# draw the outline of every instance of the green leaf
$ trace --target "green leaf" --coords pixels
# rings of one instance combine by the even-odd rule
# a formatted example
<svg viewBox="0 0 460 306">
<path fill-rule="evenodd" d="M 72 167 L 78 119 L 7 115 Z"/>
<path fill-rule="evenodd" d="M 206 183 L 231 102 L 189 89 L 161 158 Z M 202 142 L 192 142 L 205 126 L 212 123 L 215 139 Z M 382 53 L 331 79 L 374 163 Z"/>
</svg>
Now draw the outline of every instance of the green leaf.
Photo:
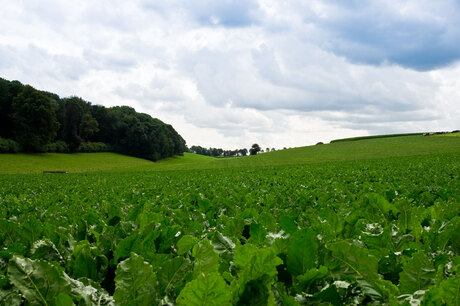
<svg viewBox="0 0 460 306">
<path fill-rule="evenodd" d="M 289 216 L 285 215 L 284 215 L 279 218 L 279 224 L 282 229 L 288 233 L 292 234 L 293 233 L 296 231 L 297 231 L 297 224 L 295 223 L 295 219 Z"/>
<path fill-rule="evenodd" d="M 63 258 L 53 243 L 48 239 L 41 239 L 43 240 L 36 241 L 33 245 L 30 251 L 32 260 L 33 259 L 44 259 L 48 261 L 56 261 L 60 263 L 64 263 L 64 259 Z"/>
<path fill-rule="evenodd" d="M 18 306 L 22 305 L 23 301 L 18 290 L 13 287 L 7 290 L 0 289 L 0 305 Z"/>
<path fill-rule="evenodd" d="M 387 302 L 394 293 L 395 289 L 389 281 L 383 281 L 378 274 L 378 262 L 376 258 L 368 253 L 368 250 L 353 244 L 346 241 L 342 241 L 330 245 L 329 248 L 332 252 L 333 258 L 338 261 L 339 265 L 337 268 L 331 263 L 330 269 L 332 274 L 335 278 L 341 279 L 347 275 L 354 276 L 364 293 L 372 298 L 373 300 L 381 302 Z"/>
<path fill-rule="evenodd" d="M 55 299 L 53 304 L 56 306 L 71 306 L 75 305 L 72 299 L 69 295 L 60 293 Z"/>
<path fill-rule="evenodd" d="M 44 261 L 40 260 L 33 260 L 17 256 L 13 256 L 8 265 L 8 276 L 10 280 L 21 292 L 28 301 L 32 304 L 46 304 L 52 302 L 61 293 L 66 294 L 70 294 L 71 288 L 62 275 L 55 267 Z"/>
<path fill-rule="evenodd" d="M 194 276 L 196 277 L 200 275 L 213 273 L 218 271 L 219 265 L 219 258 L 218 254 L 214 251 L 213 247 L 208 240 L 203 240 L 198 243 L 193 247 L 192 254 L 194 258 Z"/>
<path fill-rule="evenodd" d="M 274 252 L 271 248 L 259 249 L 255 246 L 250 244 L 246 244 L 242 246 L 237 245 L 234 252 L 234 264 L 240 271 L 238 274 L 239 278 L 247 282 L 247 281 L 254 280 L 268 274 L 270 278 L 275 276 L 278 272 L 276 268 L 277 266 L 282 264 L 283 262 Z"/>
<path fill-rule="evenodd" d="M 139 256 L 134 253 L 132 253 L 129 259 L 123 261 L 117 266 L 115 281 L 116 287 L 114 295 L 114 298 L 118 305 L 152 305 L 158 303 L 158 282 L 154 273 L 151 265 L 145 262 L 143 257 Z"/>
<path fill-rule="evenodd" d="M 140 238 L 139 234 L 135 233 L 128 236 L 119 242 L 117 246 L 116 247 L 111 263 L 115 264 L 116 265 L 120 259 L 124 259 L 129 257 L 131 252 L 133 252 L 133 248 L 135 248 L 135 246 L 140 244 Z"/>
<path fill-rule="evenodd" d="M 327 267 L 323 266 L 320 266 L 319 269 L 313 268 L 309 270 L 305 273 L 301 275 L 297 276 L 297 286 L 296 286 L 299 291 L 304 291 L 308 292 L 308 290 L 311 286 L 314 283 L 319 280 L 324 278 L 328 275 L 328 271 Z"/>
<path fill-rule="evenodd" d="M 177 305 L 203 306 L 207 305 L 208 306 L 214 305 L 219 306 L 232 305 L 231 300 L 231 292 L 229 286 L 225 282 L 221 275 L 217 273 L 213 273 L 206 276 L 201 276 L 187 284 L 181 292 L 177 299 Z"/>
<path fill-rule="evenodd" d="M 315 233 L 309 229 L 304 229 L 294 233 L 291 237 L 289 241 L 287 253 L 287 268 L 290 273 L 294 276 L 299 275 L 304 273 L 308 270 L 316 266 L 318 245 Z"/>
<path fill-rule="evenodd" d="M 71 278 L 64 273 L 63 275 L 67 282 L 71 287 L 71 291 L 72 295 L 77 297 L 86 305 L 113 305 L 114 302 L 112 297 L 103 289 L 98 284 L 91 280 L 86 278 L 80 278 L 77 280 Z"/>
<path fill-rule="evenodd" d="M 387 200 L 383 197 L 378 194 L 369 194 L 368 196 L 369 204 L 373 207 L 385 217 L 384 220 L 390 218 L 391 216 L 391 212 L 394 216 L 395 215 L 399 213 L 399 211 L 394 204 L 392 204 Z"/>
<path fill-rule="evenodd" d="M 376 258 L 368 253 L 367 249 L 364 249 L 346 241 L 342 241 L 336 243 L 329 246 L 329 248 L 333 253 L 333 257 L 339 261 L 342 265 L 345 273 L 349 274 L 353 274 L 357 276 L 361 279 L 365 279 L 371 283 L 374 283 L 379 277 L 377 272 L 378 270 L 378 262 Z"/>
<path fill-rule="evenodd" d="M 339 294 L 336 287 L 334 286 L 330 286 L 313 295 L 313 298 L 325 302 L 327 302 L 335 306 L 336 305 L 342 305 L 343 303 Z"/>
<path fill-rule="evenodd" d="M 275 282 L 275 278 L 278 272 L 276 267 L 284 263 L 275 253 L 272 248 L 258 249 L 256 246 L 249 244 L 242 245 L 236 245 L 234 253 L 234 264 L 238 271 L 238 279 L 233 282 L 232 286 L 234 293 L 234 299 L 239 301 L 240 304 L 244 305 L 248 304 L 253 305 L 264 305 L 274 303 L 274 296 L 271 287 Z"/>
<path fill-rule="evenodd" d="M 108 262 L 107 258 L 103 255 L 101 255 L 98 249 L 90 245 L 88 241 L 84 240 L 78 243 L 75 247 L 72 253 L 72 259 L 70 263 L 70 267 L 71 275 L 77 279 L 81 277 L 84 277 L 92 279 L 95 281 L 99 281 L 103 279 L 108 266 Z"/>
<path fill-rule="evenodd" d="M 157 273 L 162 295 L 169 295 L 173 291 L 178 291 L 181 289 L 185 282 L 186 275 L 190 272 L 191 268 L 191 263 L 188 258 L 180 257 L 175 257 L 162 262 L 161 266 Z"/>
<path fill-rule="evenodd" d="M 427 255 L 420 251 L 413 254 L 411 259 L 406 262 L 403 266 L 403 270 L 400 274 L 400 285 L 399 285 L 401 293 L 414 293 L 415 291 L 427 289 L 433 285 L 436 274 L 435 270 Z"/>
<path fill-rule="evenodd" d="M 457 277 L 445 280 L 440 284 L 439 288 L 433 288 L 427 292 L 423 300 L 422 305 L 460 305 L 460 278 L 458 275 Z"/>
<path fill-rule="evenodd" d="M 194 245 L 198 242 L 198 239 L 197 238 L 190 235 L 184 235 L 177 243 L 177 254 L 179 255 L 183 255 L 192 249 Z"/>
<path fill-rule="evenodd" d="M 256 223 L 252 223 L 250 226 L 250 241 L 257 245 L 260 245 L 264 243 L 266 234 L 266 231 L 262 225 Z"/>
</svg>

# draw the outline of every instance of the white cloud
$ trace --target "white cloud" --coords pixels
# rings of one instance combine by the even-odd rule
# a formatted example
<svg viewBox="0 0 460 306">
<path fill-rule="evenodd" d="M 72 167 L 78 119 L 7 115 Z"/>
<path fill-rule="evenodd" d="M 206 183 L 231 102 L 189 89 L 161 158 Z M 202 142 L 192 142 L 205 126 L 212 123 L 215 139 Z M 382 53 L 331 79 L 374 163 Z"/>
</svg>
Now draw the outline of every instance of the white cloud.
<svg viewBox="0 0 460 306">
<path fill-rule="evenodd" d="M 62 96 L 77 95 L 96 104 L 111 105 L 129 105 L 173 125 L 190 145 L 214 146 L 227 148 L 246 147 L 257 141 L 262 147 L 288 147 L 306 145 L 335 138 L 368 134 L 459 129 L 460 67 L 455 61 L 460 53 L 457 42 L 460 35 L 458 4 L 454 1 L 441 1 L 435 5 L 429 1 L 379 1 L 363 5 L 357 2 L 315 1 L 303 4 L 270 0 L 239 2 L 228 0 L 220 2 L 179 0 L 162 2 L 140 1 L 82 1 L 73 3 L 45 0 L 41 1 L 3 1 L 0 18 L 0 77 L 19 80 L 41 89 L 56 92 Z"/>
</svg>

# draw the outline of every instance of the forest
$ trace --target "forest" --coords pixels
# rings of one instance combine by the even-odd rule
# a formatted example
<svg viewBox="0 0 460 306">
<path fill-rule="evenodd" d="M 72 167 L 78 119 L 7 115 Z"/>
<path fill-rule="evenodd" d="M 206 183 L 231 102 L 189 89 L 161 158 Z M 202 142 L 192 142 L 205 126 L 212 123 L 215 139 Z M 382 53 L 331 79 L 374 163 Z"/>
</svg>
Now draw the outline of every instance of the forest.
<svg viewBox="0 0 460 306">
<path fill-rule="evenodd" d="M 177 133 L 173 127 L 147 114 L 136 112 L 133 108 L 126 106 L 106 107 L 99 105 L 95 105 L 79 97 L 74 96 L 61 98 L 56 94 L 38 90 L 29 85 L 25 85 L 18 81 L 10 81 L 0 78 L 0 153 L 13 153 L 24 152 L 28 153 L 51 152 L 67 153 L 80 152 L 96 152 L 107 151 L 120 153 L 143 158 L 155 161 L 164 158 L 176 155 L 181 155 L 186 149 L 185 140 Z"/>
</svg>

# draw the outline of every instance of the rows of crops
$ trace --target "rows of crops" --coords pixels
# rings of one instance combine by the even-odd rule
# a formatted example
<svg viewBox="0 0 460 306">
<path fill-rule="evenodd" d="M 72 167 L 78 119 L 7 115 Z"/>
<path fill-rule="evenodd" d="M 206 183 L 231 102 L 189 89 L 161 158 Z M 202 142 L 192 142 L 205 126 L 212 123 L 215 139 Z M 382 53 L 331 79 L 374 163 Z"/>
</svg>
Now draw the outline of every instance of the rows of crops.
<svg viewBox="0 0 460 306">
<path fill-rule="evenodd" d="M 91 305 L 169 305 L 284 305 L 355 304 L 458 305 L 460 292 L 460 154 L 438 154 L 422 156 L 288 166 L 180 171 L 108 173 L 53 175 L 4 175 L 0 177 L 0 304 Z"/>
</svg>

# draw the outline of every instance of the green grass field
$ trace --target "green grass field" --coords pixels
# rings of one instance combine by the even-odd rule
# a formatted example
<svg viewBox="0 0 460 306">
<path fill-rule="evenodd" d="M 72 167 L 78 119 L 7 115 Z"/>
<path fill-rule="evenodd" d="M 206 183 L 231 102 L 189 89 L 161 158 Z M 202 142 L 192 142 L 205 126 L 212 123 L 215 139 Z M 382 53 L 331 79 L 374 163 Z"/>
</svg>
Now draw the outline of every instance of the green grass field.
<svg viewBox="0 0 460 306">
<path fill-rule="evenodd" d="M 67 154 L 52 153 L 38 154 L 0 154 L 0 173 L 6 174 L 19 173 L 40 173 L 45 170 L 76 172 L 125 171 L 150 170 L 148 171 L 162 170 L 211 169 L 234 167 L 247 167 L 268 166 L 325 162 L 384 158 L 391 157 L 446 153 L 460 153 L 460 137 L 433 136 L 427 137 L 416 135 L 387 138 L 375 138 L 356 141 L 334 143 L 283 150 L 246 157 L 222 158 L 214 158 L 193 154 L 185 153 L 184 156 L 179 156 L 155 162 L 113 153 L 89 153 Z"/>
</svg>

